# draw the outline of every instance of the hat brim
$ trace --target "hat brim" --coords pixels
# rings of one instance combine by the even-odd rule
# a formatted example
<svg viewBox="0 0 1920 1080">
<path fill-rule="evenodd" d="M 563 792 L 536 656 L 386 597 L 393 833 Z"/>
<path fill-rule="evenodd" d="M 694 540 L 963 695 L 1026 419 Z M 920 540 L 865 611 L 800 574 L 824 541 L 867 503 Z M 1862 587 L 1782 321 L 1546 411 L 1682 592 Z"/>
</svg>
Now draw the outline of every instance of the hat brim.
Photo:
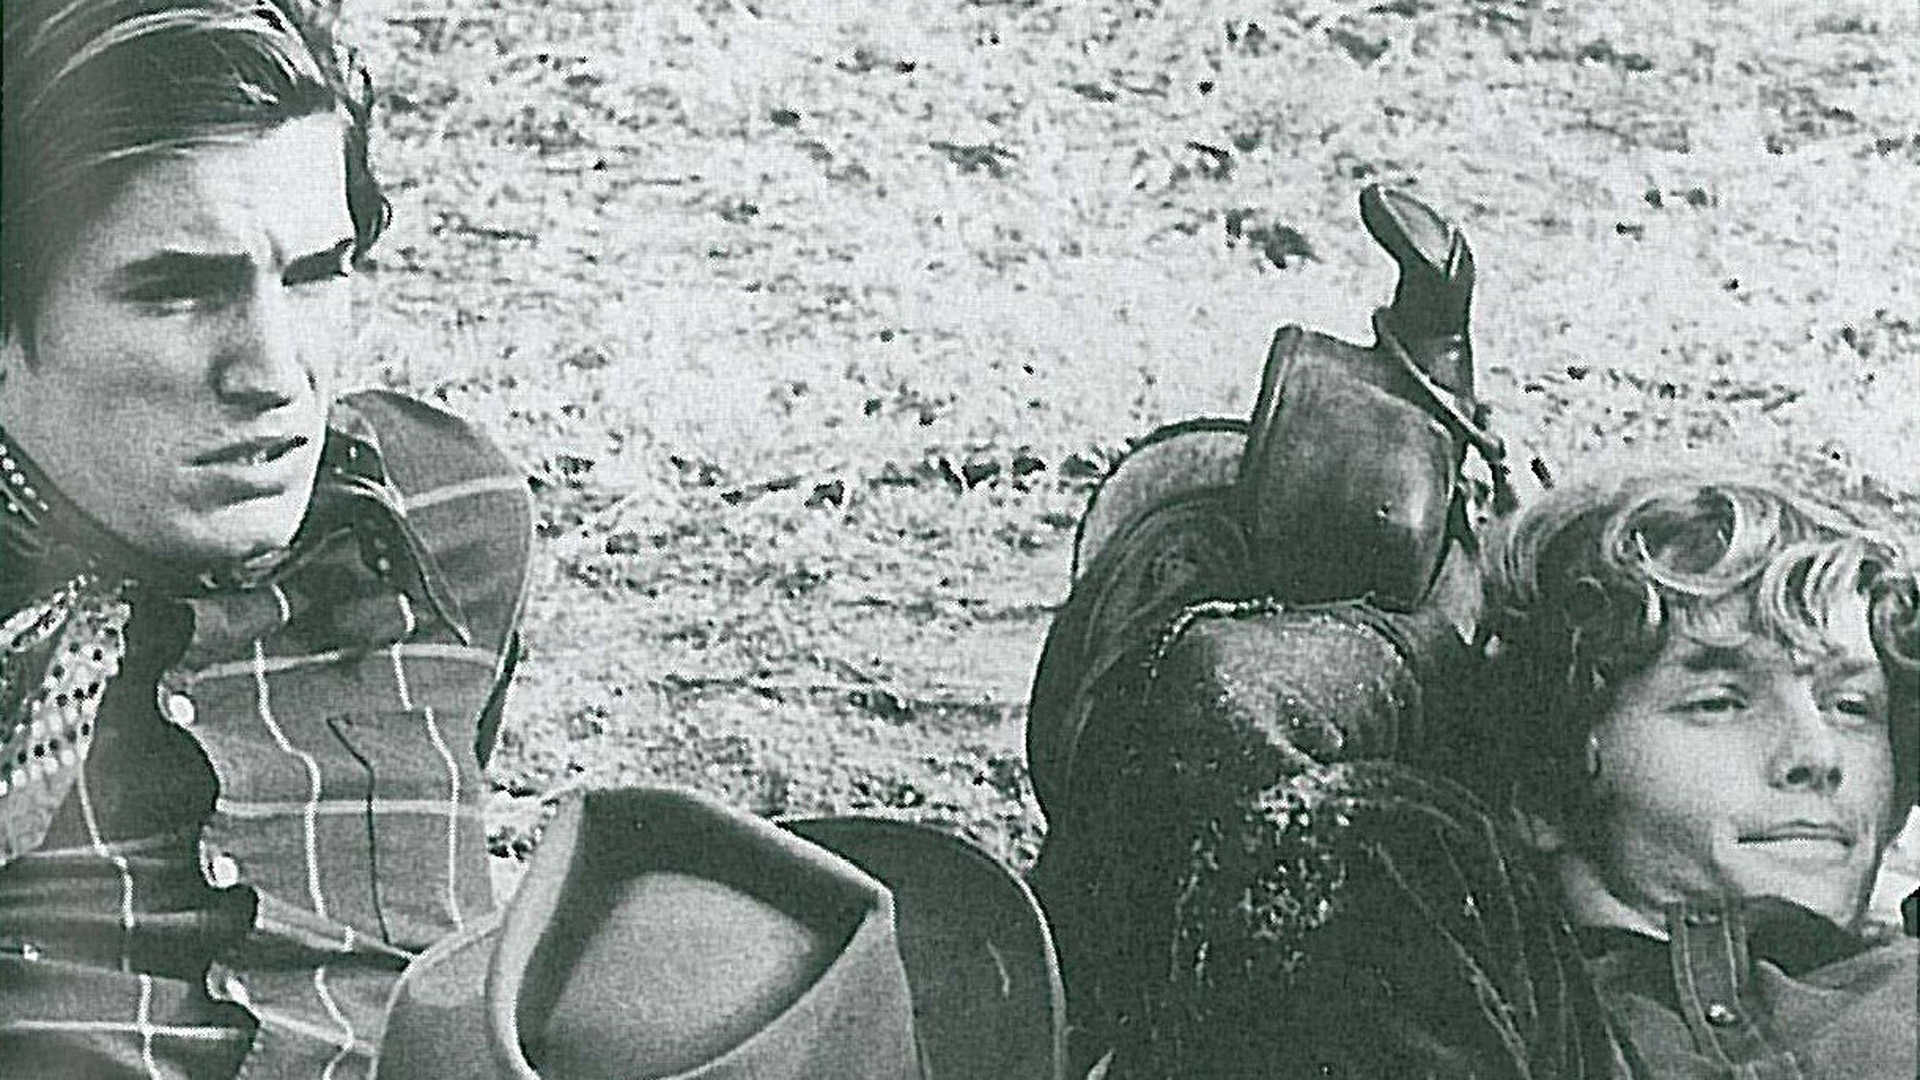
<svg viewBox="0 0 1920 1080">
<path fill-rule="evenodd" d="M 895 900 L 897 938 L 913 1000 L 915 1027 L 928 1068 L 928 1080 L 981 1077 L 1012 1078 L 1060 1078 L 1066 1060 L 1064 996 L 1051 936 L 1041 910 L 1026 885 L 994 859 L 961 840 L 920 825 L 895 820 L 843 817 L 784 821 L 782 825 L 799 836 L 836 853 L 888 887 Z"/>
<path fill-rule="evenodd" d="M 494 1041 L 487 1035 L 487 978 L 507 909 L 500 907 L 430 947 L 409 963 L 394 987 L 386 1008 L 387 1024 L 373 1067 L 374 1080 L 412 1080 L 423 1077 L 465 1077 L 481 1080 L 541 1080 L 518 1061 L 495 1052 Z"/>
<path fill-rule="evenodd" d="M 912 999 L 915 1031 L 926 1066 L 925 1080 L 992 1077 L 1010 1080 L 1060 1080 L 1066 1059 L 1064 996 L 1052 939 L 1043 915 L 1028 888 L 1003 865 L 967 843 L 928 827 L 894 820 L 842 817 L 778 822 L 794 835 L 829 851 L 887 887 L 894 899 L 895 937 Z M 409 965 L 392 992 L 387 1011 L 389 1024 L 375 1069 L 375 1077 L 398 1080 L 427 1076 L 543 1080 L 516 1055 L 500 1052 L 486 1031 L 494 1003 L 487 992 L 510 904 L 435 944 Z"/>
</svg>

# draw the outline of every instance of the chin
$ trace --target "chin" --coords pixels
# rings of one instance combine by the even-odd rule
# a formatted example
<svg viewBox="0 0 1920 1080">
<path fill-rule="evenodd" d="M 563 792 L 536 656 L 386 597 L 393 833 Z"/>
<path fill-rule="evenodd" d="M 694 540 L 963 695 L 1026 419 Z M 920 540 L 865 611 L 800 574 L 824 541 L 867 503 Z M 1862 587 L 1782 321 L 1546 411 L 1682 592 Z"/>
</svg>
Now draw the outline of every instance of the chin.
<svg viewBox="0 0 1920 1080">
<path fill-rule="evenodd" d="M 1844 899 L 1822 890 L 1796 890 L 1780 888 L 1760 889 L 1760 896 L 1781 899 L 1820 915 L 1838 924 L 1849 925 L 1854 919 L 1853 905 Z"/>
<path fill-rule="evenodd" d="M 1831 880 L 1787 882 L 1776 879 L 1755 881 L 1740 891 L 1743 895 L 1754 898 L 1767 897 L 1783 900 L 1813 912 L 1842 927 L 1852 927 L 1866 911 L 1872 877 L 1868 877 L 1865 883 L 1858 883 L 1849 875 L 1835 874 Z"/>
<path fill-rule="evenodd" d="M 174 561 L 205 565 L 244 561 L 284 547 L 291 543 L 304 519 L 311 493 L 303 490 L 223 508 L 211 514 L 201 515 L 178 535 L 171 551 L 157 552 Z"/>
</svg>

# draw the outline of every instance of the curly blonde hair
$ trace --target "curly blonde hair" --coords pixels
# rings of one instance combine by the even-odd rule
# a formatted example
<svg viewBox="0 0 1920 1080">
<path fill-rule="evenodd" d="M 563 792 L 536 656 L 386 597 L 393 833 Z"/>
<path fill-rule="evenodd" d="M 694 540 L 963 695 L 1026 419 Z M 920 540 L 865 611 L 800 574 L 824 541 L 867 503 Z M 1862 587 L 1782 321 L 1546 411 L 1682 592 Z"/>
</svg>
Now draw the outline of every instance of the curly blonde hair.
<svg viewBox="0 0 1920 1080">
<path fill-rule="evenodd" d="M 1485 741 L 1509 758 L 1499 795 L 1540 811 L 1566 811 L 1588 729 L 1605 713 L 1622 681 L 1650 665 L 1676 634 L 1713 645 L 1731 645 L 1761 634 L 1807 656 L 1833 649 L 1831 620 L 1842 599 L 1866 597 L 1873 643 L 1888 678 L 1895 760 L 1903 801 L 1916 795 L 1916 737 L 1920 732 L 1920 610 L 1915 577 L 1897 544 L 1834 507 L 1754 479 L 1645 475 L 1588 482 L 1555 490 L 1499 530 L 1484 550 L 1488 692 Z"/>
</svg>

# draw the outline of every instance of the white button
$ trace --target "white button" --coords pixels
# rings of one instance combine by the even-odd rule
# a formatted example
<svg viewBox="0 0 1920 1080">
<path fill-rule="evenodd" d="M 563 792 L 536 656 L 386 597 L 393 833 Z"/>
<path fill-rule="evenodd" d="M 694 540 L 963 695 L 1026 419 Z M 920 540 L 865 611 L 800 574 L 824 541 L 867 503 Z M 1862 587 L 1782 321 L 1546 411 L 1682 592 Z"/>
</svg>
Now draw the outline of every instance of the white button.
<svg viewBox="0 0 1920 1080">
<path fill-rule="evenodd" d="M 1738 1011 L 1725 1003 L 1713 1002 L 1707 1006 L 1705 1012 L 1706 1018 L 1711 1025 L 1719 1027 L 1726 1027 L 1740 1023 L 1742 1019 Z"/>
<path fill-rule="evenodd" d="M 221 853 L 213 856 L 207 861 L 206 868 L 208 881 L 216 888 L 226 889 L 238 884 L 240 879 L 240 869 L 237 862 L 231 856 Z"/>
<path fill-rule="evenodd" d="M 164 714 L 169 721 L 179 727 L 184 728 L 192 726 L 197 716 L 197 708 L 192 699 L 186 694 L 176 692 L 167 694 L 163 703 Z"/>
</svg>

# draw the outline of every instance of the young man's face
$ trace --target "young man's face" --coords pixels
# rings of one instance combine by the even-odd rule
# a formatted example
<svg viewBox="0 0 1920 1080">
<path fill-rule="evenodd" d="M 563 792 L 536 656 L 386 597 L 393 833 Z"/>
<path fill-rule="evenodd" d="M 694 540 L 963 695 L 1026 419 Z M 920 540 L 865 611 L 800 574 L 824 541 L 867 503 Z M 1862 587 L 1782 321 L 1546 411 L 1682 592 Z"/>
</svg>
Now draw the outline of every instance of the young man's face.
<svg viewBox="0 0 1920 1080">
<path fill-rule="evenodd" d="M 1839 603 L 1831 613 L 1831 655 L 1797 656 L 1778 642 L 1754 637 L 1735 648 L 1716 648 L 1677 635 L 1654 664 L 1622 686 L 1613 706 L 1596 728 L 1600 775 L 1594 782 L 1595 845 L 1573 857 L 1590 859 L 1593 875 L 1613 899 L 1659 926 L 1661 906 L 1675 900 L 1724 894 L 1786 899 L 1849 927 L 1864 910 L 1883 851 L 1898 826 L 1886 680 L 1869 638 L 1864 600 Z"/>
<path fill-rule="evenodd" d="M 330 380 L 348 329 L 347 269 L 355 231 L 347 208 L 342 122 L 329 114 L 284 123 L 259 137 L 198 148 L 142 166 L 53 262 L 28 342 L 17 332 L 7 344 L 1 401 L 7 430 L 68 498 L 117 536 L 145 553 L 168 560 L 204 563 L 251 556 L 288 542 L 304 516 L 314 485 L 330 396 Z"/>
</svg>

